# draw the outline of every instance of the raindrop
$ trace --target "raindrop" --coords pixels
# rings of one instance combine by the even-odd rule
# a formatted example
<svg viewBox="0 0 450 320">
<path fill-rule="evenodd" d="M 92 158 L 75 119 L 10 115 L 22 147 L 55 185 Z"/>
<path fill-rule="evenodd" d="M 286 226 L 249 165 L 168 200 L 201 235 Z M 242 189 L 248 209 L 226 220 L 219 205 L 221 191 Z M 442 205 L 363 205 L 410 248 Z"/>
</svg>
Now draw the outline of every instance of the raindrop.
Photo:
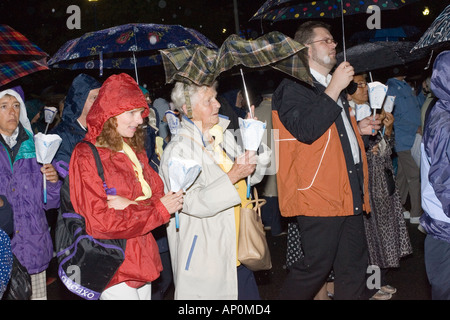
<svg viewBox="0 0 450 320">
<path fill-rule="evenodd" d="M 159 7 L 161 8 L 165 8 L 167 4 L 166 1 L 162 0 L 160 0 L 158 4 Z"/>
</svg>

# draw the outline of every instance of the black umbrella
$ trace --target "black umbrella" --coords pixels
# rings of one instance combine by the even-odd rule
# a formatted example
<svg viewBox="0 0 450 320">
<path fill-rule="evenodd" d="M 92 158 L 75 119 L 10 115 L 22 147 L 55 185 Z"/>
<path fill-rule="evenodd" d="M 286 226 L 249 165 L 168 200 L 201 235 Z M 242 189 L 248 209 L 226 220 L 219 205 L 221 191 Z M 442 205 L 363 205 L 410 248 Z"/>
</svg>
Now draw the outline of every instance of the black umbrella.
<svg viewBox="0 0 450 320">
<path fill-rule="evenodd" d="M 402 26 L 393 28 L 371 29 L 360 31 L 355 33 L 350 37 L 349 42 L 354 45 L 363 43 L 367 42 L 386 41 L 411 41 L 415 37 L 421 35 L 421 30 L 417 27 L 404 25 L 406 26 Z"/>
<path fill-rule="evenodd" d="M 347 49 L 347 60 L 354 68 L 356 73 L 366 72 L 384 68 L 405 65 L 422 59 L 428 56 L 427 52 L 423 51 L 418 54 L 411 54 L 410 52 L 414 45 L 414 42 L 406 41 L 394 41 L 390 42 L 386 41 L 379 41 L 377 42 L 368 42 L 351 47 Z M 338 64 L 344 60 L 344 56 L 342 52 L 337 55 Z"/>
</svg>

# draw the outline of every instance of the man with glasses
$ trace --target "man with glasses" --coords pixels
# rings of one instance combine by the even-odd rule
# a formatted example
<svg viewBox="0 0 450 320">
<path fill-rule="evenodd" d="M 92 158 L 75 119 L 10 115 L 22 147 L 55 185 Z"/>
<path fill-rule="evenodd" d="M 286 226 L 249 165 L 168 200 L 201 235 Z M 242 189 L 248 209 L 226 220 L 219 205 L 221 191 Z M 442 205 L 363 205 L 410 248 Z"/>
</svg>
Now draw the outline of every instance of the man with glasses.
<svg viewBox="0 0 450 320">
<path fill-rule="evenodd" d="M 292 266 L 280 294 L 281 299 L 312 299 L 326 281 L 332 270 L 334 274 L 334 299 L 364 299 L 368 256 L 362 214 L 370 212 L 368 188 L 368 171 L 362 135 L 370 135 L 380 129 L 380 120 L 363 119 L 358 125 L 355 118 L 349 114 L 349 105 L 344 92 L 353 78 L 354 72 L 353 67 L 347 62 L 342 63 L 330 74 L 336 63 L 336 42 L 330 32 L 329 26 L 321 22 L 312 21 L 302 24 L 295 34 L 295 40 L 306 45 L 307 49 L 302 51 L 308 63 L 313 85 L 290 79 L 283 80 L 273 95 L 272 109 L 274 128 L 279 129 L 279 146 L 280 150 L 278 178 L 280 209 L 283 216 L 296 218 L 299 228 L 302 255 Z"/>
</svg>

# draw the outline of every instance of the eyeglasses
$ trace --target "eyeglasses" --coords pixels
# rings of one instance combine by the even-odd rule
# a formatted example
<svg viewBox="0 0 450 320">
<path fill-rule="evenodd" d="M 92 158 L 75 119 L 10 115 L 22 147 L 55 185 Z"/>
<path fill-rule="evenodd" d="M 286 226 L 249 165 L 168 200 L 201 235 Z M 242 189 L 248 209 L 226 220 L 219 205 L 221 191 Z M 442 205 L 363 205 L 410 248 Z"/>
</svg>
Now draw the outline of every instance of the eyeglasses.
<svg viewBox="0 0 450 320">
<path fill-rule="evenodd" d="M 322 41 L 329 45 L 331 44 L 335 44 L 337 47 L 338 43 L 339 42 L 337 42 L 333 39 L 327 38 L 329 39 L 326 39 L 318 40 L 307 43 L 308 44 L 316 43 L 318 42 L 322 42 Z"/>
<path fill-rule="evenodd" d="M 366 82 L 359 82 L 358 84 L 357 82 L 357 87 L 360 88 L 364 88 L 368 85 L 367 84 Z"/>
</svg>

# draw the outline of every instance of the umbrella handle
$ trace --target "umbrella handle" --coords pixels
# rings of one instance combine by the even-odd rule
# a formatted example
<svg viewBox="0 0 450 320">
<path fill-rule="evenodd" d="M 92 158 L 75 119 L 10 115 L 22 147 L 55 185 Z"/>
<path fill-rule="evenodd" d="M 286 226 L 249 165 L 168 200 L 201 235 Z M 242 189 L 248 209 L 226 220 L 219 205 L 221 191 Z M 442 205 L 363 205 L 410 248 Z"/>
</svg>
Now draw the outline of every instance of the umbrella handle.
<svg viewBox="0 0 450 320">
<path fill-rule="evenodd" d="M 347 61 L 346 54 L 345 36 L 344 16 L 344 12 L 343 14 L 344 9 L 343 5 L 343 1 L 341 1 L 341 19 L 342 29 L 343 45 L 343 49 L 344 61 Z"/>
<path fill-rule="evenodd" d="M 133 55 L 134 67 L 136 79 L 136 82 L 139 86 L 139 80 L 137 68 L 137 61 L 135 55 L 135 51 L 133 51 Z"/>
<path fill-rule="evenodd" d="M 373 121 L 375 121 L 376 115 L 376 110 L 374 107 L 373 112 Z M 375 129 L 372 129 L 372 134 L 376 133 L 375 132 Z"/>
<path fill-rule="evenodd" d="M 44 172 L 43 177 L 43 190 L 44 204 L 48 203 L 47 202 L 47 191 L 46 180 L 46 176 Z"/>
</svg>

